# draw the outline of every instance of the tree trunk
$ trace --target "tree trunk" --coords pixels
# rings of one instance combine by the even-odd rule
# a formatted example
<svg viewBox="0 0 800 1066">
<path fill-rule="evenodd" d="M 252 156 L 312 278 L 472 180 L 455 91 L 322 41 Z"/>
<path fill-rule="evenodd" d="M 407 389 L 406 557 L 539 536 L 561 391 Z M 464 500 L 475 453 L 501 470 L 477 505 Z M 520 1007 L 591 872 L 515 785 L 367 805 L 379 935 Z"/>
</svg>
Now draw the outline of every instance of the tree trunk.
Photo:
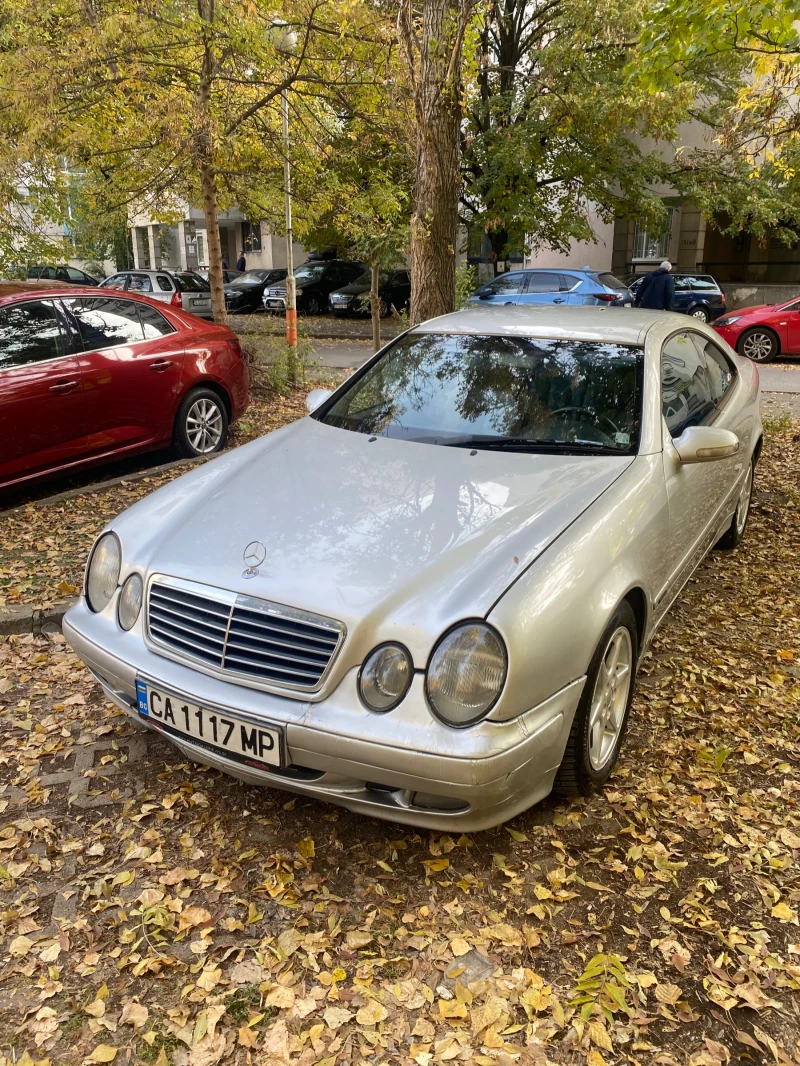
<svg viewBox="0 0 800 1066">
<path fill-rule="evenodd" d="M 460 117 L 459 88 L 464 29 L 472 6 L 471 0 L 424 0 L 421 33 L 415 25 L 410 0 L 403 0 L 398 21 L 399 30 L 412 80 L 417 134 L 414 208 L 411 221 L 411 324 L 454 310 L 459 190 Z"/>
<path fill-rule="evenodd" d="M 198 89 L 199 130 L 196 138 L 198 168 L 200 179 L 206 228 L 213 321 L 224 324 L 228 321 L 224 295 L 222 255 L 218 217 L 216 173 L 214 163 L 214 149 L 210 109 L 211 90 L 214 76 L 213 29 L 215 14 L 215 0 L 198 0 L 198 13 L 204 24 L 204 47 Z"/>
<path fill-rule="evenodd" d="M 381 346 L 381 319 L 379 289 L 379 266 L 377 262 L 371 263 L 371 277 L 370 300 L 372 327 L 373 350 L 377 352 Z"/>
<path fill-rule="evenodd" d="M 209 282 L 211 289 L 211 298 L 214 321 L 223 324 L 227 323 L 227 313 L 224 294 L 223 281 L 222 253 L 218 220 L 216 176 L 212 165 L 204 160 L 199 166 L 204 215 L 206 224 L 209 268 Z"/>
</svg>

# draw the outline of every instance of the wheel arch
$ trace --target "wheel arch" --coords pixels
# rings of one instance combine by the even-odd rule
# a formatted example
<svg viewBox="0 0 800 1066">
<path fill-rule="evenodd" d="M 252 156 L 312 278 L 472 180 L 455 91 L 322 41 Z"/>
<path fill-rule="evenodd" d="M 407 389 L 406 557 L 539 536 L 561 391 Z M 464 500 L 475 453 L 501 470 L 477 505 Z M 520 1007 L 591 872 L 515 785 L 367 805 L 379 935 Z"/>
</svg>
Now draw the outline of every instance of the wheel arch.
<svg viewBox="0 0 800 1066">
<path fill-rule="evenodd" d="M 176 408 L 175 417 L 176 418 L 181 405 L 187 396 L 194 390 L 200 388 L 205 388 L 217 394 L 225 406 L 227 416 L 230 423 L 232 412 L 232 404 L 230 396 L 225 387 L 218 382 L 212 379 L 194 380 L 184 389 L 180 397 Z"/>
<path fill-rule="evenodd" d="M 648 605 L 646 593 L 640 586 L 633 586 L 626 594 L 621 602 L 626 602 L 630 605 L 636 621 L 637 635 L 637 649 L 640 656 L 647 630 L 648 614 Z"/>
</svg>

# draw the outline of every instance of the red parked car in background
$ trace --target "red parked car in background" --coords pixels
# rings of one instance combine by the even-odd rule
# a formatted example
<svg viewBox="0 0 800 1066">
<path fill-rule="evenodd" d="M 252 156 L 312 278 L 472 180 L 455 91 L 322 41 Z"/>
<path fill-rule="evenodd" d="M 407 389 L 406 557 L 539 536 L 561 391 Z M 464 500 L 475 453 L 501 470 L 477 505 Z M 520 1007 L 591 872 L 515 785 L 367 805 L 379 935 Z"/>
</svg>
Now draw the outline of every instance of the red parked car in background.
<svg viewBox="0 0 800 1066">
<path fill-rule="evenodd" d="M 171 446 L 187 457 L 213 454 L 225 445 L 229 425 L 243 413 L 248 403 L 248 372 L 238 340 L 232 330 L 140 296 L 42 282 L 0 283 L 0 489 L 120 457 Z"/>
<path fill-rule="evenodd" d="M 800 299 L 795 298 L 790 301 L 772 305 L 758 305 L 726 313 L 712 325 L 738 353 L 758 363 L 768 363 L 779 355 L 800 355 Z"/>
</svg>

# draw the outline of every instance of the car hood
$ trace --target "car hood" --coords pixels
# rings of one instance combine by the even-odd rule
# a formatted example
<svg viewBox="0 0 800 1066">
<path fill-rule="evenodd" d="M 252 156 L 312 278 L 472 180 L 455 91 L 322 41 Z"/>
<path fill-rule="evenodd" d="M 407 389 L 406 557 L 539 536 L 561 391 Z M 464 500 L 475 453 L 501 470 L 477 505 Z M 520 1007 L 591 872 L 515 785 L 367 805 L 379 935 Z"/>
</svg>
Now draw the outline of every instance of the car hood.
<svg viewBox="0 0 800 1066">
<path fill-rule="evenodd" d="M 346 623 L 349 633 L 365 632 L 368 644 L 401 632 L 409 647 L 430 648 L 430 639 L 459 618 L 485 616 L 510 583 L 635 461 L 629 456 L 576 456 L 478 451 L 365 436 L 305 418 L 202 466 L 144 499 L 114 521 L 126 561 L 147 571 L 188 579 L 322 614 Z M 255 577 L 245 576 L 244 549 L 252 541 L 263 542 L 267 557 Z"/>
<path fill-rule="evenodd" d="M 365 282 L 354 282 L 335 290 L 335 294 L 352 295 L 358 295 L 369 292 L 371 287 L 371 281 Z M 382 284 L 379 287 L 379 291 L 383 291 L 386 285 Z"/>
<path fill-rule="evenodd" d="M 763 304 L 759 305 L 754 305 L 741 308 L 735 310 L 731 309 L 726 310 L 722 317 L 723 319 L 733 316 L 748 316 L 752 314 L 758 314 L 767 311 L 775 311 L 778 305 L 774 305 Z"/>
</svg>

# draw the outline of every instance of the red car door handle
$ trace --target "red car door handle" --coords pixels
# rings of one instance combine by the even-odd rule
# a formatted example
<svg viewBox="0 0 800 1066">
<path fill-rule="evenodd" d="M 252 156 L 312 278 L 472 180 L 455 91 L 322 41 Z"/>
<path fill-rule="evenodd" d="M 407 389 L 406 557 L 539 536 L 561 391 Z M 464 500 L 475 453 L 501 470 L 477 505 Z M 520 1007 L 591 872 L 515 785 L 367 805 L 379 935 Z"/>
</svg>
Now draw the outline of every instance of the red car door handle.
<svg viewBox="0 0 800 1066">
<path fill-rule="evenodd" d="M 63 381 L 51 386 L 50 387 L 49 391 L 60 393 L 67 393 L 77 388 L 79 383 L 76 381 Z"/>
<path fill-rule="evenodd" d="M 150 364 L 149 369 L 150 369 L 156 372 L 163 372 L 173 366 L 173 361 L 169 360 L 159 360 Z"/>
</svg>

